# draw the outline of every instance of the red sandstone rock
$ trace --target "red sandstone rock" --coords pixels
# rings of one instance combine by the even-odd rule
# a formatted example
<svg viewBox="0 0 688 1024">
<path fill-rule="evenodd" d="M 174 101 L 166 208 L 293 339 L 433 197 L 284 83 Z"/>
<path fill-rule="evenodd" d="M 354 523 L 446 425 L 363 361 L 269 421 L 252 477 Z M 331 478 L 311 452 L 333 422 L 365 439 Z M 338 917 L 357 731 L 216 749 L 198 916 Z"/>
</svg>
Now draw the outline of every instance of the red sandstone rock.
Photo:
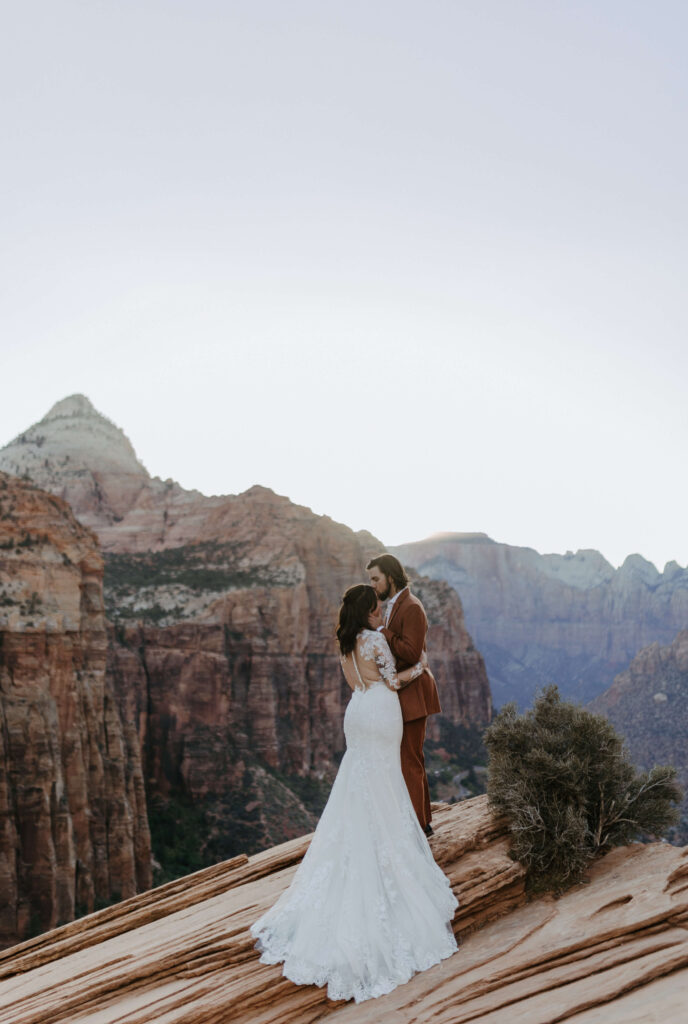
<svg viewBox="0 0 688 1024">
<path fill-rule="evenodd" d="M 103 565 L 95 537 L 76 521 L 68 505 L 25 482 L 0 472 L 0 945 L 7 945 L 33 932 L 73 919 L 75 912 L 92 911 L 96 903 L 131 895 L 151 884 L 150 845 L 138 743 L 122 721 L 105 673 L 107 639 L 102 594 Z"/>
<path fill-rule="evenodd" d="M 139 896 L 0 954 L 0 996 L 4 1024 L 226 1024 L 293 1024 L 324 1020 L 345 1024 L 454 1024 L 471 1021 L 477 1024 L 551 1024 L 562 1019 L 580 1024 L 679 1023 L 685 1003 L 680 1000 L 688 981 L 688 851 L 662 844 L 616 849 L 593 865 L 588 883 L 575 887 L 558 899 L 542 898 L 525 903 L 523 868 L 508 858 L 505 824 L 492 818 L 482 797 L 452 807 L 436 807 L 436 834 L 430 844 L 461 902 L 453 925 L 462 942 L 456 954 L 383 997 L 358 1004 L 329 1002 L 322 988 L 294 985 L 281 976 L 281 967 L 260 964 L 247 928 L 287 886 L 308 842 L 308 836 L 249 858 L 240 857 Z"/>
</svg>

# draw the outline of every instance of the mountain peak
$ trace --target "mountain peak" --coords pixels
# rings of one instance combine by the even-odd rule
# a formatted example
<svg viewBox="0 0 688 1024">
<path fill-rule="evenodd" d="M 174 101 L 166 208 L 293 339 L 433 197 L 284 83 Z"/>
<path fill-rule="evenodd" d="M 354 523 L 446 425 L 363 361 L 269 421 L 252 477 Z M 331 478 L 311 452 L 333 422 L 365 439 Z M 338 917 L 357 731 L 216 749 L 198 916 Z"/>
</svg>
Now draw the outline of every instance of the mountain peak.
<svg viewBox="0 0 688 1024">
<path fill-rule="evenodd" d="M 654 564 L 646 559 L 638 553 L 628 554 L 618 571 L 621 577 L 635 576 L 647 584 L 654 585 L 658 583 L 660 578 L 660 574 Z"/>
<path fill-rule="evenodd" d="M 99 412 L 85 395 L 74 394 L 55 403 L 43 418 L 23 432 L 0 451 L 0 468 L 16 475 L 30 475 L 39 486 L 46 487 L 46 483 L 35 478 L 34 463 L 55 467 L 70 462 L 69 471 L 84 470 L 101 473 L 115 471 L 148 478 L 148 473 L 138 459 L 131 443 L 124 432 L 111 420 Z"/>
<path fill-rule="evenodd" d="M 64 418 L 87 417 L 96 417 L 106 419 L 95 408 L 89 399 L 84 394 L 74 394 L 55 403 L 40 422 L 45 423 L 55 419 Z"/>
<path fill-rule="evenodd" d="M 29 478 L 41 488 L 67 498 L 82 522 L 94 529 L 104 522 L 116 521 L 124 515 L 142 488 L 148 485 L 150 477 L 124 432 L 96 409 L 84 394 L 73 394 L 55 403 L 41 420 L 31 426 L 0 450 L 0 469 L 12 475 Z"/>
</svg>

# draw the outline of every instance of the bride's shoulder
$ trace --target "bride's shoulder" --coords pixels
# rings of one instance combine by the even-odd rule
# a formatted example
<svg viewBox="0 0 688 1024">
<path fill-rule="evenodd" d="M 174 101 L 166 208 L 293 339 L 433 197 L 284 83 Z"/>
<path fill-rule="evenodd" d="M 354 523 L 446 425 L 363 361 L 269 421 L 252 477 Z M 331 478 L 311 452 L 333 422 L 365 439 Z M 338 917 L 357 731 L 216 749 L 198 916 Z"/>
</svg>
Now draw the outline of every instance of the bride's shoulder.
<svg viewBox="0 0 688 1024">
<path fill-rule="evenodd" d="M 384 636 L 379 631 L 365 628 L 358 635 L 357 640 L 362 654 L 370 656 L 370 654 L 379 651 L 386 643 Z"/>
</svg>

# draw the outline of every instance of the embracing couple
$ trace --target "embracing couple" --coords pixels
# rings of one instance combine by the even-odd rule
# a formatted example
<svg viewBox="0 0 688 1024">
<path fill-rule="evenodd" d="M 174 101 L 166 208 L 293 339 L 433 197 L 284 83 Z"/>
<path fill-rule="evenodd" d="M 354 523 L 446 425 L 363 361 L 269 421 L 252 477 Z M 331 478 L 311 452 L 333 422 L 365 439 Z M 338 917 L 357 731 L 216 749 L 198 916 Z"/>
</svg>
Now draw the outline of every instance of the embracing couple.
<svg viewBox="0 0 688 1024">
<path fill-rule="evenodd" d="M 283 974 L 297 984 L 328 985 L 328 998 L 362 1000 L 383 995 L 453 953 L 458 948 L 450 925 L 457 905 L 448 880 L 435 861 L 426 837 L 432 835 L 429 790 L 424 766 L 423 745 L 427 716 L 441 711 L 437 690 L 425 653 L 427 619 L 421 602 L 409 591 L 407 575 L 396 557 L 385 553 L 368 562 L 369 583 L 351 586 L 343 597 L 336 634 L 342 671 L 352 693 L 343 719 L 347 749 L 308 850 L 291 883 L 274 905 L 250 928 L 264 963 L 283 963 Z"/>
</svg>

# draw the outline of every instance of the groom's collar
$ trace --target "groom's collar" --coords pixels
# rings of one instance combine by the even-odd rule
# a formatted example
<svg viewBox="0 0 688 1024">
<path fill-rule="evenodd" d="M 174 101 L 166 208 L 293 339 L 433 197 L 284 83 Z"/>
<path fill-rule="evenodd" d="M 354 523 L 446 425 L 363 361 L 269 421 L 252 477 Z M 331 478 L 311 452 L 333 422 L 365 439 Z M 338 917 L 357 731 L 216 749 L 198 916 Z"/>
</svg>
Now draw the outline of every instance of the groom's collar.
<svg viewBox="0 0 688 1024">
<path fill-rule="evenodd" d="M 396 592 L 394 596 L 388 602 L 386 610 L 386 626 L 389 626 L 395 611 L 398 607 L 399 601 L 402 597 L 402 595 L 408 594 L 408 586 L 406 586 L 401 590 Z"/>
</svg>

